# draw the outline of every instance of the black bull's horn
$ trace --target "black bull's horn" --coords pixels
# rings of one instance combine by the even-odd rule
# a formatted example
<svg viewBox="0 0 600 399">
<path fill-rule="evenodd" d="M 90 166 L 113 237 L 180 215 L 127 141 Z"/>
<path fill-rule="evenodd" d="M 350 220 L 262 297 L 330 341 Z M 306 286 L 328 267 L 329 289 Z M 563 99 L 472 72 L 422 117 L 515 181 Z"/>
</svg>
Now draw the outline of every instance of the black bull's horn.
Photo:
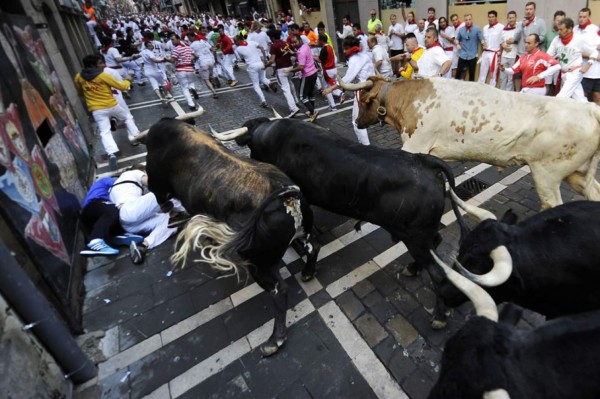
<svg viewBox="0 0 600 399">
<path fill-rule="evenodd" d="M 455 194 L 453 190 L 450 190 L 450 194 L 459 207 L 463 209 L 466 212 L 477 218 L 481 222 L 488 219 L 497 220 L 496 216 L 492 213 L 486 210 L 469 204 L 461 199 Z"/>
<path fill-rule="evenodd" d="M 349 83 L 345 83 L 342 79 L 338 79 L 338 83 L 341 88 L 348 91 L 356 91 L 361 90 L 373 88 L 374 82 L 370 80 L 366 80 L 366 81 L 354 84 Z"/>
<path fill-rule="evenodd" d="M 493 261 L 493 268 L 488 273 L 481 275 L 474 274 L 465 268 L 456 260 L 456 265 L 457 265 L 461 274 L 479 285 L 487 287 L 493 287 L 501 285 L 511 276 L 513 268 L 512 258 L 508 250 L 505 246 L 500 246 L 491 251 L 490 256 Z"/>
<path fill-rule="evenodd" d="M 487 318 L 495 322 L 498 322 L 498 313 L 495 302 L 492 298 L 484 289 L 458 273 L 445 264 L 436 254 L 432 249 L 431 254 L 438 265 L 442 268 L 445 273 L 447 278 L 451 282 L 472 301 L 477 315 Z"/>
<path fill-rule="evenodd" d="M 214 137 L 221 141 L 229 141 L 233 140 L 238 137 L 247 133 L 249 128 L 243 127 L 235 129 L 230 130 L 225 132 L 217 132 L 209 125 L 211 133 Z M 270 118 L 271 120 L 284 119 L 274 108 L 271 108 L 274 114 L 274 118 Z"/>
<path fill-rule="evenodd" d="M 198 110 L 188 113 L 177 116 L 175 119 L 180 120 L 188 120 L 200 116 L 204 113 L 204 111 L 203 107 L 199 106 Z M 149 129 L 146 129 L 138 134 L 132 141 L 140 142 L 146 139 L 147 135 L 148 135 Z"/>
</svg>

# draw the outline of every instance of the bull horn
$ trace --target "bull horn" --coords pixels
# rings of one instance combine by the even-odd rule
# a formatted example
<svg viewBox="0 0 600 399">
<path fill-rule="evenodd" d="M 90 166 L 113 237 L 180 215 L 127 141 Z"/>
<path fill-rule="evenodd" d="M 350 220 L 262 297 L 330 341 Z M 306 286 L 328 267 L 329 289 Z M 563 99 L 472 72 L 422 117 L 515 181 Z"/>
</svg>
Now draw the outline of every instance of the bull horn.
<svg viewBox="0 0 600 399">
<path fill-rule="evenodd" d="M 510 396 L 506 390 L 502 389 L 496 389 L 496 390 L 484 392 L 483 397 L 483 399 L 510 399 Z"/>
<path fill-rule="evenodd" d="M 198 110 L 188 113 L 180 115 L 179 115 L 174 119 L 181 120 L 188 120 L 200 116 L 204 113 L 204 110 L 202 106 L 199 106 Z M 141 142 L 146 139 L 149 131 L 149 129 L 146 129 L 133 138 L 132 141 L 137 142 Z"/>
<path fill-rule="evenodd" d="M 369 80 L 355 84 L 345 83 L 342 79 L 338 79 L 339 86 L 343 89 L 349 91 L 356 91 L 365 89 L 369 89 L 373 87 L 374 83 L 373 81 Z"/>
<path fill-rule="evenodd" d="M 467 203 L 458 197 L 452 189 L 449 189 L 451 196 L 456 203 L 461 208 L 466 212 L 471 215 L 475 217 L 481 222 L 489 219 L 493 220 L 497 220 L 496 216 L 492 213 L 486 210 Z"/>
<path fill-rule="evenodd" d="M 500 246 L 491 251 L 490 256 L 494 262 L 492 270 L 485 274 L 481 275 L 474 274 L 462 266 L 460 263 L 456 262 L 460 272 L 464 276 L 481 286 L 490 287 L 498 286 L 506 282 L 511 275 L 513 267 L 512 258 L 509 252 L 505 246 Z"/>
<path fill-rule="evenodd" d="M 475 308 L 477 315 L 487 318 L 492 321 L 497 322 L 498 320 L 498 313 L 495 302 L 492 298 L 484 289 L 458 273 L 445 264 L 436 254 L 432 249 L 430 251 L 433 257 L 436 262 L 444 271 L 448 280 L 452 283 L 471 300 Z"/>
<path fill-rule="evenodd" d="M 248 128 L 247 127 L 243 127 L 235 129 L 220 133 L 215 131 L 214 131 L 211 126 L 211 132 L 214 137 L 221 141 L 229 141 L 233 140 L 238 137 L 247 133 L 248 132 Z"/>
<path fill-rule="evenodd" d="M 283 119 L 283 117 L 272 107 L 271 107 L 273 112 L 275 116 L 274 120 L 275 119 Z"/>
</svg>

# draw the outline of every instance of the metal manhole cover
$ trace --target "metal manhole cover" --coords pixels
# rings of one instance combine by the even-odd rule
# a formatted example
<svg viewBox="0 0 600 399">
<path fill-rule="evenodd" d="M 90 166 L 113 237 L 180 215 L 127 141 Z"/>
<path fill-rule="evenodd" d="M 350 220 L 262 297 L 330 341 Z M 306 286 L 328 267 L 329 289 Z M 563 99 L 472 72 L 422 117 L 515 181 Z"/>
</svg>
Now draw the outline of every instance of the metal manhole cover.
<svg viewBox="0 0 600 399">
<path fill-rule="evenodd" d="M 456 187 L 455 192 L 461 200 L 467 200 L 480 193 L 489 187 L 489 185 L 482 181 L 475 178 L 471 178 L 462 183 Z"/>
</svg>

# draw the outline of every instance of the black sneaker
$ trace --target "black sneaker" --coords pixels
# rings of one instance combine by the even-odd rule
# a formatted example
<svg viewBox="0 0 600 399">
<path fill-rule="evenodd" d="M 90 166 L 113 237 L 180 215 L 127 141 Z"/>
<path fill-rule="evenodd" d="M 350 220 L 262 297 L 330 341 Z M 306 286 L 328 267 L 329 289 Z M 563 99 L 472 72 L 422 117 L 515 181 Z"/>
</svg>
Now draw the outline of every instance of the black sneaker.
<svg viewBox="0 0 600 399">
<path fill-rule="evenodd" d="M 110 130 L 114 132 L 114 131 L 118 130 L 116 128 L 117 120 L 114 118 L 110 118 Z"/>
<path fill-rule="evenodd" d="M 135 241 L 132 241 L 129 247 L 130 249 L 130 255 L 131 259 L 134 264 L 140 264 L 144 262 L 147 250 L 146 246 L 142 244 L 138 246 Z"/>
<path fill-rule="evenodd" d="M 263 108 L 268 108 L 268 104 L 264 101 L 259 105 Z"/>
<path fill-rule="evenodd" d="M 185 224 L 191 219 L 191 215 L 185 212 L 182 212 L 170 218 L 168 224 L 168 228 L 173 228 L 178 227 Z"/>
<path fill-rule="evenodd" d="M 197 110 L 197 106 L 195 105 L 191 105 L 193 106 L 189 106 L 189 110 L 191 111 L 195 111 Z"/>
<path fill-rule="evenodd" d="M 299 109 L 296 110 L 291 112 L 287 117 L 288 118 L 294 118 L 299 111 Z"/>
<path fill-rule="evenodd" d="M 272 82 L 269 84 L 269 88 L 275 93 L 277 92 L 278 88 L 276 83 L 274 82 Z"/>
<path fill-rule="evenodd" d="M 108 155 L 108 159 L 109 169 L 112 171 L 116 171 L 117 169 L 118 160 L 116 155 L 114 154 L 110 154 Z"/>
<path fill-rule="evenodd" d="M 194 89 L 196 88 L 189 88 L 189 90 L 192 95 L 194 99 L 199 99 L 199 96 L 196 90 Z"/>
</svg>

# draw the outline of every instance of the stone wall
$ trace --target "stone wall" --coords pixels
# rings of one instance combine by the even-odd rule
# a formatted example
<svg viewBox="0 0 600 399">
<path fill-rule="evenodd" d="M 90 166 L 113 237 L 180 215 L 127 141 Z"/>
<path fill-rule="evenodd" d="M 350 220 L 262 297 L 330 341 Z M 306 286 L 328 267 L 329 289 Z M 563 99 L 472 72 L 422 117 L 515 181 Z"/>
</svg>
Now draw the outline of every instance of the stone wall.
<svg viewBox="0 0 600 399">
<path fill-rule="evenodd" d="M 0 294 L 0 391 L 4 398 L 68 398 L 72 388 L 70 382 L 64 379 L 61 370 L 51 357 L 29 331 L 22 331 L 23 323 L 6 302 Z"/>
</svg>

